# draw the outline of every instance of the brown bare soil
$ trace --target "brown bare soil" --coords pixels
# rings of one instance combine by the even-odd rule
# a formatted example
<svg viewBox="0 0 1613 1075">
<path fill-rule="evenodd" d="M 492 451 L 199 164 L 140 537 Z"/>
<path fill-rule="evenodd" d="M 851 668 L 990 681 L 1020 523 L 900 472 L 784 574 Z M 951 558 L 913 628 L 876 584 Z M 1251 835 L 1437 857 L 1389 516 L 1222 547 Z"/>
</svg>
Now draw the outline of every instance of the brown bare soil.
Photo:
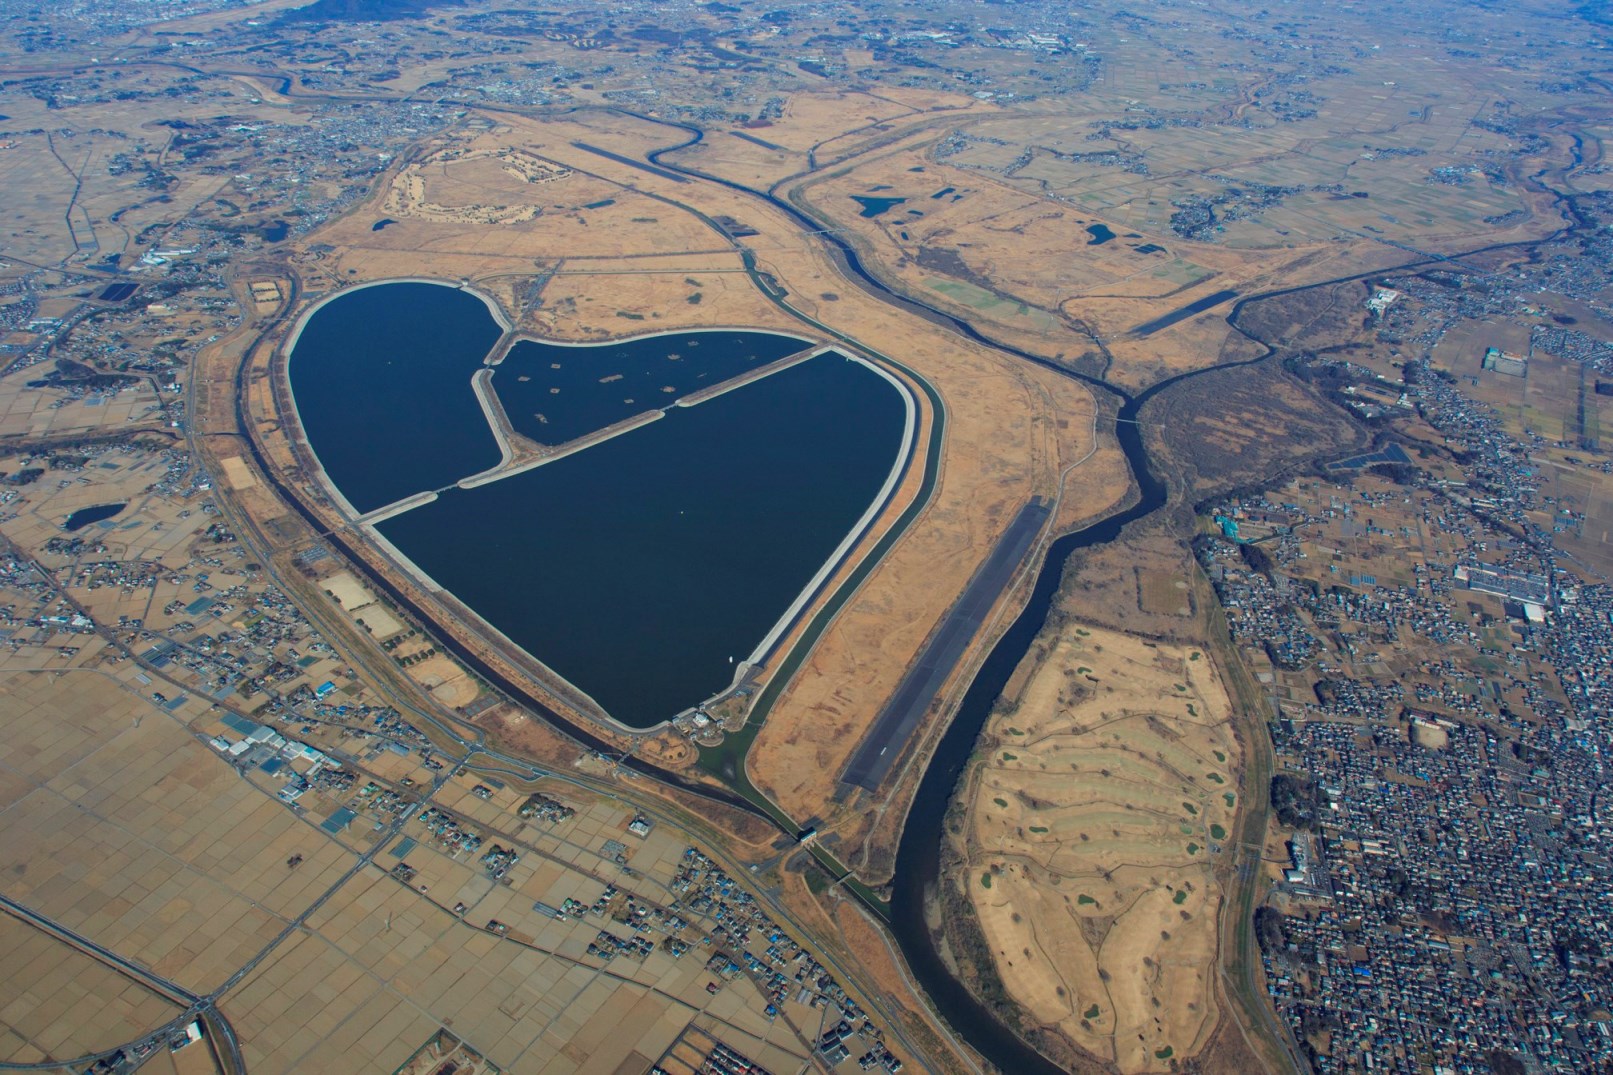
<svg viewBox="0 0 1613 1075">
<path fill-rule="evenodd" d="M 449 708 L 458 708 L 468 704 L 478 696 L 479 688 L 475 681 L 452 659 L 440 654 L 411 665 L 407 673 L 433 696 L 435 700 Z"/>
<path fill-rule="evenodd" d="M 790 198 L 853 237 L 869 267 L 898 290 L 972 321 L 996 338 L 1050 357 L 1073 361 L 1129 387 L 1141 387 L 1174 373 L 1221 362 L 1229 298 L 1176 324 L 1139 336 L 1132 330 L 1224 289 L 1247 294 L 1405 263 L 1409 252 L 1366 236 L 1380 203 L 1321 193 L 1302 193 L 1303 215 L 1291 212 L 1283 199 L 1208 236 L 1181 237 L 1170 225 L 1173 206 L 1186 194 L 1216 198 L 1225 191 L 1203 171 L 1217 163 L 1234 172 L 1240 152 L 1262 162 L 1283 155 L 1285 183 L 1336 178 L 1337 162 L 1291 155 L 1305 126 L 1261 134 L 1112 132 L 1096 146 L 1071 134 L 1091 128 L 1067 109 L 1043 113 L 1013 115 L 985 111 L 948 117 L 948 123 L 910 123 L 852 158 L 850 167 L 784 184 Z M 1529 210 L 1519 222 L 1497 232 L 1472 194 L 1420 182 L 1424 164 L 1384 160 L 1372 168 L 1393 198 L 1418 207 L 1418 249 L 1434 251 L 1545 234 L 1557 211 L 1537 197 L 1501 185 L 1484 193 L 1492 210 Z M 1168 178 L 1116 177 L 1119 156 L 1174 169 Z M 864 217 L 852 196 L 872 193 L 905 200 L 876 216 Z M 1122 103 L 1096 95 L 1085 104 L 1094 117 Z"/>
</svg>

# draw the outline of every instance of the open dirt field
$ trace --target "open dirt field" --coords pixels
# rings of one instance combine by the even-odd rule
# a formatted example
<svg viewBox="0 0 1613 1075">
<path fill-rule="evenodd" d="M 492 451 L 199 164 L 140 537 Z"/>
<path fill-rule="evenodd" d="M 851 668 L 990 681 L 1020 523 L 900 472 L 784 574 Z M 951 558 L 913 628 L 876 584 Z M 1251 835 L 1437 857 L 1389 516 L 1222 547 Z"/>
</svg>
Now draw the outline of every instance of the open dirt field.
<svg viewBox="0 0 1613 1075">
<path fill-rule="evenodd" d="M 534 262 L 731 252 L 731 242 L 696 217 L 635 191 L 632 180 L 643 177 L 608 160 L 569 145 L 574 140 L 599 140 L 606 135 L 574 123 L 542 123 L 510 117 L 508 122 L 446 132 L 397 169 L 367 203 L 322 231 L 318 241 L 331 247 L 332 275 L 341 282 L 396 276 L 405 270 L 435 276 L 483 277 L 498 272 L 520 271 L 531 276 Z M 430 271 L 421 268 L 421 258 L 430 259 Z"/>
<path fill-rule="evenodd" d="M 679 164 L 757 189 L 765 189 L 788 177 L 809 170 L 813 165 L 824 167 L 866 151 L 870 147 L 901 139 L 911 130 L 951 122 L 976 112 L 992 111 L 976 99 L 927 90 L 898 93 L 884 87 L 878 95 L 848 91 L 807 92 L 792 94 L 778 117 L 765 126 L 714 133 L 670 158 Z"/>
<path fill-rule="evenodd" d="M 480 686 L 457 663 L 445 656 L 437 655 L 410 666 L 408 673 L 440 703 L 449 708 L 459 708 L 472 702 L 480 692 Z"/>
<path fill-rule="evenodd" d="M 966 875 L 962 876 L 1006 991 L 1037 1020 L 1125 1072 L 1162 1070 L 1201 1051 L 1221 1016 L 1214 976 L 1223 888 L 1215 867 L 1236 812 L 1242 752 L 1232 733 L 1227 695 L 1205 651 L 1071 624 L 1030 674 L 1018 698 L 990 721 L 967 793 Z"/>
<path fill-rule="evenodd" d="M 525 307 L 519 329 L 552 339 L 587 340 L 657 331 L 730 325 L 775 328 L 784 331 L 803 331 L 800 323 L 786 317 L 756 289 L 735 255 L 680 256 L 565 262 L 543 285 L 540 294 Z"/>
</svg>

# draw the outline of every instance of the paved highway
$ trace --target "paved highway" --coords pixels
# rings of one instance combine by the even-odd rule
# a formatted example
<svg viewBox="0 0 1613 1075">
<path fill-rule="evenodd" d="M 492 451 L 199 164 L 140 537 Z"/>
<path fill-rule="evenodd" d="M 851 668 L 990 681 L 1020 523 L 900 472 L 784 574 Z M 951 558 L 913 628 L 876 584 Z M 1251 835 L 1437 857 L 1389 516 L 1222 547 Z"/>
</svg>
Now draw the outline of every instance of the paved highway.
<svg viewBox="0 0 1613 1075">
<path fill-rule="evenodd" d="M 170 1038 L 189 1022 L 200 1018 L 207 1027 L 207 1038 L 223 1075 L 244 1075 L 245 1069 L 233 1029 L 210 997 L 200 997 L 169 980 L 10 898 L 0 895 L 0 911 L 22 921 L 130 978 L 183 1009 L 177 1016 L 138 1039 L 97 1053 L 73 1058 L 57 1058 L 36 1062 L 0 1061 L 0 1069 L 23 1071 L 60 1071 L 64 1069 L 83 1070 L 101 1061 L 122 1055 L 133 1070 L 167 1044 Z"/>
</svg>

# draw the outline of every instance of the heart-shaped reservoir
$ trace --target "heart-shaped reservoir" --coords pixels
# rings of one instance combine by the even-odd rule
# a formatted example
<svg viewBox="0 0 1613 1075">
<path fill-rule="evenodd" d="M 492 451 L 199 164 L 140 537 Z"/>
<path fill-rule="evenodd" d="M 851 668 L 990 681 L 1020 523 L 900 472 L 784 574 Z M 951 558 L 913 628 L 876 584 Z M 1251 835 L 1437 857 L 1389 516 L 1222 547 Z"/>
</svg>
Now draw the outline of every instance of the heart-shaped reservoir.
<svg viewBox="0 0 1613 1075">
<path fill-rule="evenodd" d="M 396 560 L 625 725 L 648 728 L 727 689 L 745 662 L 764 658 L 891 497 L 910 456 L 916 425 L 912 394 L 876 365 L 829 349 L 767 371 L 770 362 L 812 347 L 806 340 L 755 331 L 689 332 L 586 346 L 517 342 L 492 379 L 513 430 L 549 444 L 567 444 L 657 407 L 665 413 L 575 450 L 491 472 L 461 487 L 454 483 L 496 467 L 501 454 L 470 384 L 483 362 L 433 326 L 458 316 L 487 353 L 488 308 L 472 295 L 441 285 L 399 283 L 350 292 L 318 309 L 294 344 L 289 374 L 307 439 L 335 488 L 361 513 L 430 489 L 441 491 L 395 512 L 377 512 L 371 527 Z M 417 392 L 387 385 L 385 407 L 357 404 L 344 414 L 319 373 L 328 366 L 349 395 L 361 391 L 353 367 L 419 387 Z M 418 333 L 373 335 L 389 353 L 380 357 L 358 327 L 344 334 L 322 322 L 403 307 Z M 393 302 L 346 303 L 393 287 L 411 289 Z M 763 374 L 722 392 L 720 384 L 752 372 Z M 475 307 L 420 291 L 424 288 L 471 300 Z M 414 467 L 420 478 L 401 481 L 392 471 Z"/>
</svg>

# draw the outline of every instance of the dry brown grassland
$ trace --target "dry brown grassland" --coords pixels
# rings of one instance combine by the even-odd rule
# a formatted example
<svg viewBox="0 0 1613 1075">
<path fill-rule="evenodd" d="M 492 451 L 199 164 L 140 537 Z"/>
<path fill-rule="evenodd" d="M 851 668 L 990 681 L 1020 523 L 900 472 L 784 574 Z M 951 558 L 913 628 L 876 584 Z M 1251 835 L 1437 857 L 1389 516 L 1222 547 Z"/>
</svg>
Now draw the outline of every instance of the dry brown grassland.
<svg viewBox="0 0 1613 1075">
<path fill-rule="evenodd" d="M 793 817 L 816 815 L 833 799 L 842 766 L 904 669 L 1019 506 L 1032 497 L 1067 493 L 1070 510 L 1090 514 L 1122 498 L 1129 482 L 1109 437 L 1094 438 L 1094 399 L 1087 388 L 1054 372 L 1027 366 L 875 300 L 846 280 L 822 248 L 783 213 L 741 193 L 702 182 L 679 183 L 574 146 L 582 141 L 634 159 L 680 139 L 675 129 L 603 111 L 542 122 L 512 119 L 472 139 L 446 138 L 457 161 L 474 154 L 485 166 L 511 146 L 568 171 L 564 177 L 526 185 L 541 214 L 530 223 L 492 224 L 405 212 L 395 224 L 375 233 L 362 208 L 312 238 L 330 248 L 304 264 L 317 285 L 330 286 L 405 275 L 462 275 L 504 297 L 519 328 L 568 338 L 602 338 L 659 329 L 731 324 L 802 330 L 802 324 L 772 305 L 743 274 L 738 247 L 696 216 L 734 218 L 758 232 L 742 240 L 798 309 L 903 364 L 938 389 L 946 408 L 946 436 L 937 486 L 927 509 L 839 615 L 776 706 L 752 753 L 751 777 Z M 845 826 L 846 841 L 860 840 L 871 815 L 859 808 L 828 822 Z M 398 165 L 401 174 L 444 149 L 439 146 Z M 260 390 L 253 409 L 272 414 L 270 393 Z M 547 276 L 534 303 L 530 281 Z"/>
<path fill-rule="evenodd" d="M 991 718 L 964 795 L 969 814 L 963 846 L 968 892 L 997 971 L 1009 995 L 1039 1024 L 1059 1031 L 1078 1047 L 1126 1072 L 1167 1070 L 1170 1058 L 1190 1059 L 1204 1048 L 1222 1015 L 1215 979 L 1219 913 L 1225 894 L 1215 866 L 1237 809 L 1242 753 L 1231 726 L 1228 696 L 1206 652 L 1189 646 L 1150 643 L 1134 636 L 1071 623 L 1061 631 L 1013 703 Z"/>
</svg>

